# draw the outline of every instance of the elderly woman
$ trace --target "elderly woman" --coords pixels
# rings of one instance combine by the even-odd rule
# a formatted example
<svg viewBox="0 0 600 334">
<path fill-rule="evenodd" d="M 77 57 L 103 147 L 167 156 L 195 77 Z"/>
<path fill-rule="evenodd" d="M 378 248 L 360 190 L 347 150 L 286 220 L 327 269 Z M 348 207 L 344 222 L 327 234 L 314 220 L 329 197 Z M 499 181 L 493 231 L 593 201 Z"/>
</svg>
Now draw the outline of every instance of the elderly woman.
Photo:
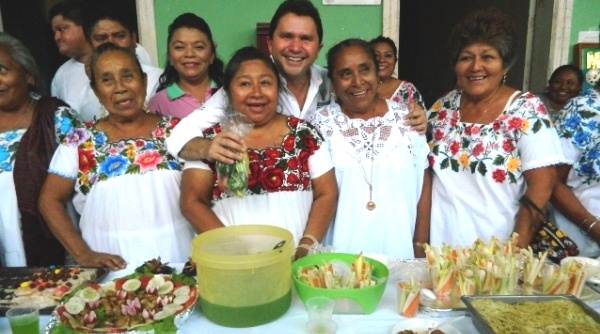
<svg viewBox="0 0 600 334">
<path fill-rule="evenodd" d="M 454 67 L 460 89 L 453 90 L 438 100 L 431 109 L 430 124 L 432 128 L 430 163 L 434 173 L 431 220 L 431 243 L 435 245 L 446 243 L 453 245 L 470 245 L 478 238 L 486 240 L 491 237 L 508 238 L 514 231 L 520 235 L 518 245 L 523 247 L 528 245 L 537 229 L 542 216 L 518 204 L 519 198 L 524 195 L 540 208 L 544 209 L 554 186 L 556 173 L 554 165 L 563 161 L 557 135 L 540 100 L 530 93 L 523 93 L 505 85 L 505 77 L 515 59 L 516 30 L 507 16 L 495 8 L 470 14 L 455 27 L 450 37 Z"/>
<path fill-rule="evenodd" d="M 560 110 L 562 109 L 569 99 L 576 97 L 580 94 L 584 80 L 582 71 L 576 65 L 562 65 L 553 71 L 548 82 L 547 91 L 537 95 L 544 104 L 553 122 L 555 122 L 560 114 Z"/>
<path fill-rule="evenodd" d="M 184 262 L 188 259 L 190 242 L 194 235 L 188 223 L 180 212 L 178 204 L 182 166 L 166 152 L 165 141 L 176 121 L 145 112 L 143 108 L 146 92 L 146 77 L 135 55 L 129 50 L 107 43 L 97 48 L 92 58 L 90 83 L 99 100 L 110 114 L 106 117 L 70 132 L 55 153 L 49 168 L 50 173 L 43 187 L 40 200 L 40 210 L 54 233 L 77 263 L 87 266 L 106 266 L 114 270 L 123 268 L 126 261 L 130 263 L 140 263 L 150 258 L 160 256 L 162 260 L 169 262 Z M 81 235 L 74 228 L 65 212 L 65 204 L 74 193 L 74 206 L 81 215 L 80 225 Z"/>
<path fill-rule="evenodd" d="M 153 96 L 149 103 L 150 111 L 163 115 L 172 116 L 183 118 L 202 106 L 222 85 L 223 62 L 216 55 L 216 45 L 213 40 L 211 31 L 207 23 L 201 18 L 191 13 L 184 13 L 176 18 L 168 28 L 168 58 L 164 72 L 160 78 L 157 94 Z"/>
<path fill-rule="evenodd" d="M 296 257 L 304 256 L 311 243 L 321 241 L 326 232 L 335 211 L 337 188 L 328 149 L 320 134 L 307 121 L 277 113 L 278 105 L 278 90 L 280 81 L 276 67 L 269 57 L 252 47 L 246 47 L 237 51 L 225 69 L 224 87 L 233 110 L 247 117 L 254 125 L 252 129 L 244 138 L 248 154 L 251 173 L 248 182 L 248 187 L 241 199 L 220 189 L 217 178 L 217 172 L 214 163 L 186 162 L 182 185 L 181 207 L 185 215 L 198 233 L 225 226 L 262 223 L 282 227 L 290 231 L 298 248 Z M 206 129 L 204 136 L 210 139 L 222 137 L 226 132 L 221 132 L 220 125 Z"/>
<path fill-rule="evenodd" d="M 555 216 L 558 227 L 568 234 L 578 246 L 581 255 L 595 258 L 600 256 L 600 217 L 600 163 L 600 83 L 595 88 L 587 90 L 583 95 L 572 99 L 567 102 L 555 124 L 562 146 L 563 152 L 568 161 L 567 163 L 558 167 L 559 181 L 552 195 L 552 202 L 555 207 Z"/>
<path fill-rule="evenodd" d="M 430 200 L 430 178 L 427 161 L 428 148 L 425 137 L 409 129 L 402 120 L 408 112 L 406 105 L 377 97 L 379 85 L 376 54 L 368 42 L 358 39 L 348 39 L 337 44 L 327 52 L 328 76 L 332 81 L 337 102 L 318 111 L 310 121 L 323 133 L 328 142 L 340 191 L 338 205 L 332 231 L 332 244 L 338 251 L 354 253 L 364 252 L 385 254 L 394 258 L 412 258 L 424 255 L 423 248 L 414 246 L 428 241 Z"/>
<path fill-rule="evenodd" d="M 380 83 L 376 93 L 380 99 L 389 99 L 396 103 L 408 106 L 413 101 L 424 110 L 425 106 L 421 95 L 414 85 L 407 81 L 401 80 L 392 76 L 395 70 L 396 64 L 398 60 L 398 52 L 394 41 L 387 37 L 379 36 L 369 42 L 372 45 L 377 57 L 377 73 Z"/>
<path fill-rule="evenodd" d="M 5 266 L 45 266 L 65 263 L 65 250 L 58 240 L 52 234 L 37 208 L 37 198 L 47 174 L 47 168 L 58 143 L 73 126 L 79 123 L 76 113 L 59 100 L 52 98 L 41 97 L 37 94 L 39 82 L 37 64 L 28 49 L 19 41 L 6 33 L 0 33 L 0 125 L 0 197 L 0 262 Z"/>
</svg>

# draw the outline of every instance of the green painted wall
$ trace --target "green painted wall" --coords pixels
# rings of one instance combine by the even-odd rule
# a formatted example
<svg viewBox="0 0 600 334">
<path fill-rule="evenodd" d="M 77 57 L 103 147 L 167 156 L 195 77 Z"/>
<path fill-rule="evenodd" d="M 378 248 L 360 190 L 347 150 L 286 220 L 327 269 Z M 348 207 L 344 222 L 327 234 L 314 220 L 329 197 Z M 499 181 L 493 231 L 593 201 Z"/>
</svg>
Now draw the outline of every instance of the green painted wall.
<svg viewBox="0 0 600 334">
<path fill-rule="evenodd" d="M 270 22 L 272 16 L 282 0 L 154 0 L 155 19 L 156 23 L 159 64 L 162 68 L 166 59 L 166 42 L 168 25 L 179 15 L 185 12 L 192 12 L 206 20 L 211 28 L 214 40 L 218 44 L 217 53 L 222 60 L 227 62 L 236 50 L 247 45 L 256 45 L 256 22 Z M 350 37 L 359 37 L 370 39 L 380 35 L 382 30 L 382 5 L 358 6 L 347 6 L 343 5 L 327 6 L 322 5 L 322 0 L 311 0 L 319 10 L 324 28 L 323 48 L 317 63 L 321 65 L 326 65 L 325 55 L 327 50 L 337 42 Z"/>
<path fill-rule="evenodd" d="M 600 1 L 596 0 L 574 0 L 573 7 L 570 40 L 569 62 L 573 62 L 573 46 L 577 43 L 579 31 L 598 30 L 598 26 L 600 22 Z"/>
</svg>

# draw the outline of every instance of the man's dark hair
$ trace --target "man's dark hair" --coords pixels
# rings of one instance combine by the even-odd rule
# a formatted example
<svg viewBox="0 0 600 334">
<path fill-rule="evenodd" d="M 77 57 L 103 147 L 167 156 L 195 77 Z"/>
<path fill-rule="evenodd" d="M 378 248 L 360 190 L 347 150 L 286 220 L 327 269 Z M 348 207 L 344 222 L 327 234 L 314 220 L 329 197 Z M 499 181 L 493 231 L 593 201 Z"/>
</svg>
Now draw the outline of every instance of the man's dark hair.
<svg viewBox="0 0 600 334">
<path fill-rule="evenodd" d="M 321 44 L 323 40 L 323 27 L 321 19 L 317 9 L 309 0 L 285 0 L 278 8 L 272 18 L 269 29 L 269 38 L 272 39 L 281 18 L 285 15 L 291 13 L 300 16 L 308 16 L 313 20 L 316 26 L 319 40 L 319 44 Z"/>
<path fill-rule="evenodd" d="M 104 0 L 95 2 L 87 7 L 84 14 L 83 29 L 86 39 L 91 40 L 91 36 L 95 25 L 102 20 L 108 20 L 117 22 L 120 24 L 131 33 L 136 33 L 137 29 L 135 15 L 127 4 L 121 1 L 110 0 Z"/>
<path fill-rule="evenodd" d="M 65 19 L 74 22 L 77 26 L 82 26 L 84 19 L 84 15 L 86 4 L 81 0 L 66 0 L 55 4 L 49 11 L 49 16 L 50 20 L 59 15 L 60 15 Z"/>
</svg>

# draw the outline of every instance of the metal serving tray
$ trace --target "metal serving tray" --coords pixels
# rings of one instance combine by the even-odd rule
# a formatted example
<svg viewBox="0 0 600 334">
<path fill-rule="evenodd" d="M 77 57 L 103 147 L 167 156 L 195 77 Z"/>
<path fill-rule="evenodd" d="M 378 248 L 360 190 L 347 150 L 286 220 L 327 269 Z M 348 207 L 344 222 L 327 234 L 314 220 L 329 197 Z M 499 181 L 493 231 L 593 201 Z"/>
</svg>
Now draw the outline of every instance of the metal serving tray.
<svg viewBox="0 0 600 334">
<path fill-rule="evenodd" d="M 586 314 L 593 318 L 596 322 L 600 323 L 600 314 L 576 297 L 572 295 L 538 295 L 534 296 L 526 295 L 504 296 L 462 296 L 461 298 L 472 316 L 475 327 L 482 333 L 496 334 L 477 310 L 472 304 L 473 301 L 480 300 L 490 300 L 510 304 L 514 304 L 528 302 L 532 302 L 536 303 L 543 302 L 548 302 L 556 300 L 568 300 L 580 306 Z"/>
<path fill-rule="evenodd" d="M 0 268 L 0 316 L 5 316 L 5 314 L 10 308 L 10 301 L 13 296 L 13 290 L 19 286 L 22 282 L 30 280 L 33 275 L 49 268 L 43 267 L 11 267 L 9 268 Z M 91 282 L 99 282 L 108 274 L 109 270 L 105 268 L 88 268 L 80 267 L 83 269 L 94 269 L 96 272 L 96 279 Z M 56 306 L 52 306 L 40 309 L 40 314 L 46 315 L 50 315 Z M 58 266 L 55 268 L 75 268 L 79 266 Z"/>
</svg>

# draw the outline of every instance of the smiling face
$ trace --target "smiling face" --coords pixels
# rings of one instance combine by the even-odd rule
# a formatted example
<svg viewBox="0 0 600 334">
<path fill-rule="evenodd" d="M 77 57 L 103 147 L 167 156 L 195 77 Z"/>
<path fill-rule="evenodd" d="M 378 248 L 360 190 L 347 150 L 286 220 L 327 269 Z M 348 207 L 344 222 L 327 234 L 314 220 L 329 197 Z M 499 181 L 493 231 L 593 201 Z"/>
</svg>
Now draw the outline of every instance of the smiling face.
<svg viewBox="0 0 600 334">
<path fill-rule="evenodd" d="M 82 27 L 69 20 L 64 19 L 63 15 L 54 16 L 51 23 L 54 34 L 54 39 L 59 49 L 59 53 L 65 56 L 78 59 L 77 58 L 88 51 L 90 47 L 85 37 Z"/>
<path fill-rule="evenodd" d="M 228 91 L 231 105 L 234 110 L 246 116 L 258 127 L 268 124 L 276 114 L 278 102 L 278 89 L 277 74 L 272 71 L 262 60 L 250 60 L 242 63 L 232 80 Z"/>
<path fill-rule="evenodd" d="M 292 13 L 289 13 L 281 17 L 273 34 L 273 38 L 268 40 L 268 48 L 279 71 L 286 80 L 291 80 L 305 76 L 308 76 L 310 67 L 317 58 L 322 47 L 318 37 L 316 25 L 312 18 L 308 16 L 299 16 Z"/>
<path fill-rule="evenodd" d="M 377 72 L 379 79 L 386 79 L 392 76 L 395 69 L 396 62 L 397 60 L 392 48 L 389 44 L 381 42 L 383 43 L 377 43 L 373 46 L 377 59 L 378 72 Z"/>
<path fill-rule="evenodd" d="M 116 45 L 130 50 L 135 52 L 136 45 L 135 36 L 129 30 L 119 23 L 119 22 L 107 19 L 103 19 L 98 21 L 94 26 L 90 37 L 92 45 L 94 49 L 103 44 L 109 42 Z"/>
<path fill-rule="evenodd" d="M 458 56 L 455 66 L 455 70 L 458 81 L 458 86 L 462 88 L 464 92 L 474 99 L 484 99 L 494 94 L 500 86 L 506 71 L 504 67 L 503 61 L 497 49 L 487 44 L 475 43 L 463 48 Z"/>
<path fill-rule="evenodd" d="M 376 67 L 372 58 L 363 47 L 355 46 L 349 46 L 340 52 L 335 61 L 332 76 L 334 91 L 342 109 L 349 117 L 357 117 L 374 110 L 374 104 L 379 80 L 376 73 Z"/>
<path fill-rule="evenodd" d="M 120 51 L 107 51 L 98 58 L 93 68 L 95 84 L 94 91 L 100 102 L 108 111 L 111 116 L 123 117 L 127 118 L 142 112 L 146 94 L 146 77 L 140 70 L 132 56 Z"/>
<path fill-rule="evenodd" d="M 28 100 L 28 85 L 33 83 L 32 77 L 24 72 L 19 64 L 12 57 L 5 46 L 0 46 L 0 110 L 9 111 L 17 109 L 21 106 L 23 102 Z"/>
<path fill-rule="evenodd" d="M 570 70 L 564 70 L 557 75 L 556 75 L 552 82 L 550 82 L 548 95 L 552 101 L 558 104 L 563 105 L 567 102 L 566 101 L 578 95 L 582 87 L 582 83 L 579 80 L 577 74 Z"/>
<path fill-rule="evenodd" d="M 194 28 L 183 27 L 174 32 L 168 47 L 168 55 L 170 64 L 174 67 L 179 74 L 181 80 L 192 82 L 201 81 L 208 77 L 209 73 L 208 69 L 214 60 L 215 56 L 213 49 L 212 43 L 204 33 Z"/>
</svg>

